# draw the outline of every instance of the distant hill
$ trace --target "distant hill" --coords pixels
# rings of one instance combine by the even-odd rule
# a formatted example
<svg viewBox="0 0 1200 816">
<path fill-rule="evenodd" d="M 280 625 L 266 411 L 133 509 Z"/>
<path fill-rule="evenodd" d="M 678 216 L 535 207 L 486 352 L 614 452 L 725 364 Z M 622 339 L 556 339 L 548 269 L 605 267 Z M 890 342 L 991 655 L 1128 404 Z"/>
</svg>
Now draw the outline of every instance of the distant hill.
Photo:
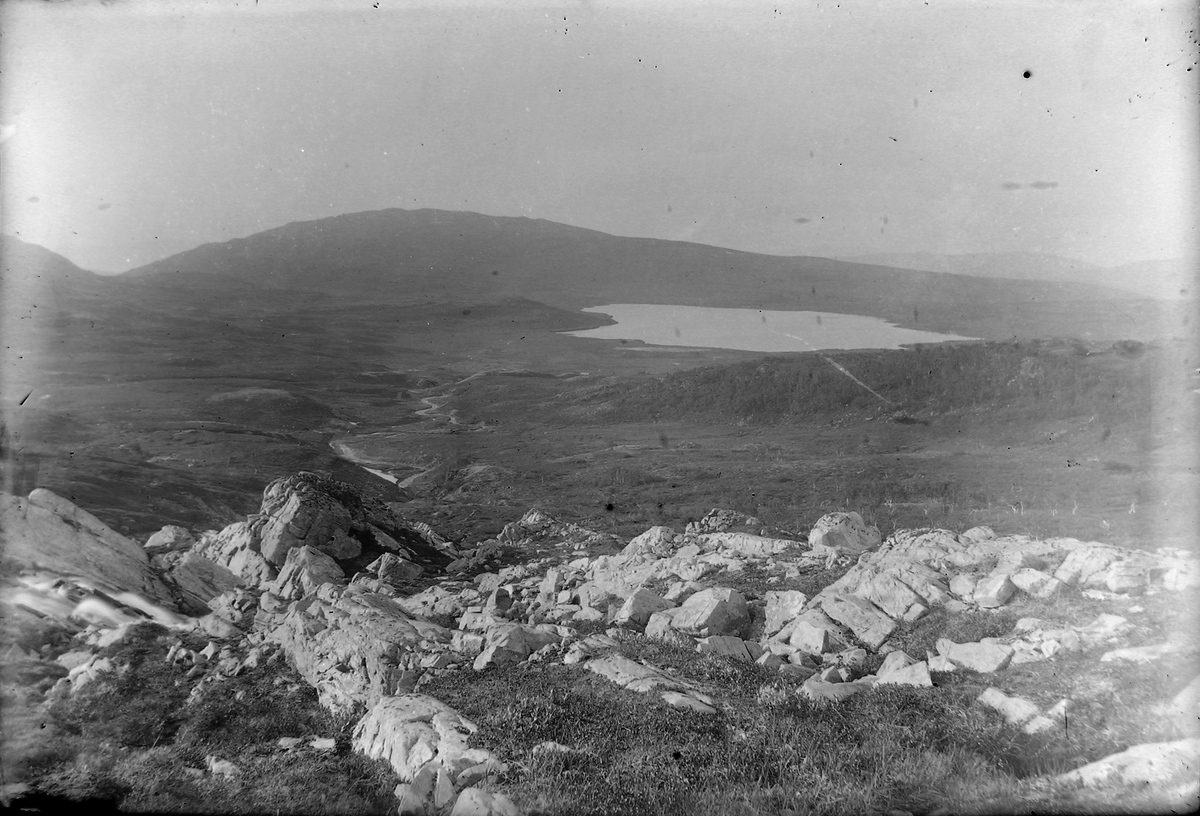
<svg viewBox="0 0 1200 816">
<path fill-rule="evenodd" d="M 1156 304 L 1124 292 L 1073 282 L 1019 281 L 904 269 L 819 258 L 762 255 L 685 242 L 620 237 L 548 221 L 433 210 L 390 209 L 295 223 L 225 243 L 205 245 L 126 273 L 118 279 L 127 285 L 170 287 L 212 279 L 216 290 L 229 285 L 317 293 L 343 301 L 404 305 L 524 298 L 566 309 L 625 302 L 827 311 L 875 316 L 903 326 L 997 339 L 1036 336 L 1141 337 L 1160 329 Z"/>
<path fill-rule="evenodd" d="M 1112 288 L 1144 296 L 1165 300 L 1175 300 L 1195 297 L 1199 264 L 1196 260 L 1174 259 L 1136 262 L 1113 267 L 1102 267 L 1058 256 L 1035 253 L 994 253 L 951 255 L 928 253 L 884 253 L 841 258 L 846 262 L 879 265 L 900 268 L 994 278 L 1082 283 Z"/>
</svg>

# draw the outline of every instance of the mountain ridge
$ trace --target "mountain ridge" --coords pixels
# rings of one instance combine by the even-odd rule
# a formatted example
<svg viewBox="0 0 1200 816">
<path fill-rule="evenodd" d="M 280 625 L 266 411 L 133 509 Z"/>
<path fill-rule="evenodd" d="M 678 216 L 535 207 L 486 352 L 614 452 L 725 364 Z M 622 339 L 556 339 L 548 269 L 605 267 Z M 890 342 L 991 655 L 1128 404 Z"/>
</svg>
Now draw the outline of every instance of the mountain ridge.
<svg viewBox="0 0 1200 816">
<path fill-rule="evenodd" d="M 1016 280 L 1037 280 L 1085 283 L 1163 300 L 1187 299 L 1195 289 L 1195 270 L 1199 267 L 1195 259 L 1181 258 L 1146 260 L 1105 267 L 1079 260 L 1045 253 L 1023 252 L 944 254 L 928 252 L 880 253 L 852 256 L 839 256 L 841 260 L 857 263 L 877 264 L 897 268 L 942 272 L 989 278 L 1004 277 Z"/>
</svg>

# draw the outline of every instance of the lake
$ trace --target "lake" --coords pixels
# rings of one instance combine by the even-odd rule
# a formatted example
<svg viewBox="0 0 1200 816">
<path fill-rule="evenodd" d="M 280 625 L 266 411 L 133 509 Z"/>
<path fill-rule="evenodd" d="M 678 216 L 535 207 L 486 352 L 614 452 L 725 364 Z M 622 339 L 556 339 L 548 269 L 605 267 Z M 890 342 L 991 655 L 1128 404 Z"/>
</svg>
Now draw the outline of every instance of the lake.
<svg viewBox="0 0 1200 816">
<path fill-rule="evenodd" d="M 616 325 L 564 333 L 577 337 L 616 340 L 639 340 L 651 345 L 697 347 L 764 352 L 789 352 L 842 349 L 895 349 L 907 344 L 971 340 L 978 339 L 898 327 L 879 318 L 844 314 L 807 311 L 785 311 L 647 304 L 613 304 L 587 308 L 582 311 L 609 315 L 617 321 Z"/>
</svg>

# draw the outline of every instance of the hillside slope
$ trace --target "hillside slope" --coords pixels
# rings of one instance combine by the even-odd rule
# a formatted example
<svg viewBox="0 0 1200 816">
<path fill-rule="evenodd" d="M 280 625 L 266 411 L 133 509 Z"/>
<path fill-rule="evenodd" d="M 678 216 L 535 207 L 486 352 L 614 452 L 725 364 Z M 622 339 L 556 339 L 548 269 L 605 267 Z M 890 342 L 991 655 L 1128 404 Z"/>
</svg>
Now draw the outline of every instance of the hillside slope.
<svg viewBox="0 0 1200 816">
<path fill-rule="evenodd" d="M 477 303 L 517 296 L 568 309 L 622 302 L 830 311 L 879 317 L 903 326 L 990 338 L 1078 335 L 1109 339 L 1144 338 L 1161 331 L 1157 304 L 1150 300 L 1079 283 L 1001 280 L 847 263 L 823 258 L 769 256 L 682 242 L 620 237 L 542 220 L 494 217 L 466 212 L 391 209 L 296 223 L 221 244 L 208 244 L 122 275 L 124 284 L 167 285 L 168 281 L 194 281 L 198 275 L 213 275 L 273 290 L 307 290 L 342 299 L 394 304 L 460 301 L 467 295 Z"/>
</svg>

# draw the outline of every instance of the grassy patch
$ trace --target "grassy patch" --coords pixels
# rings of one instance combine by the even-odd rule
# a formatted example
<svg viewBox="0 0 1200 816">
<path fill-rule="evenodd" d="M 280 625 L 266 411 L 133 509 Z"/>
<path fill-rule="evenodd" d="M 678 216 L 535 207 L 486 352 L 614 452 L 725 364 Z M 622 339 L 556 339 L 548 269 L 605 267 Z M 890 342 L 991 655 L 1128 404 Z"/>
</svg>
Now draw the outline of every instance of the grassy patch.
<svg viewBox="0 0 1200 816">
<path fill-rule="evenodd" d="M 798 812 L 845 813 L 880 812 L 894 806 L 920 813 L 953 801 L 950 791 L 964 792 L 989 781 L 1001 786 L 1016 784 L 1006 757 L 1016 752 L 1016 734 L 987 714 L 940 689 L 885 688 L 864 693 L 836 706 L 818 707 L 792 696 L 769 708 L 749 705 L 748 693 L 763 681 L 756 667 L 732 663 L 720 672 L 689 671 L 689 678 L 721 686 L 721 700 L 732 703 L 713 716 L 670 708 L 651 695 L 625 691 L 576 667 L 534 665 L 438 679 L 426 689 L 474 719 L 481 727 L 474 740 L 516 763 L 499 786 L 534 813 L 652 813 L 656 814 Z M 671 647 L 633 641 L 626 644 L 628 653 L 680 671 Z M 544 740 L 570 747 L 566 753 L 533 751 Z M 701 663 L 693 653 L 687 663 Z"/>
<path fill-rule="evenodd" d="M 43 716 L 28 710 L 22 724 L 37 737 L 38 750 L 23 758 L 27 780 L 42 793 L 69 800 L 110 801 L 123 810 L 164 812 L 251 813 L 388 813 L 394 811 L 396 778 L 388 765 L 350 752 L 351 718 L 335 718 L 319 706 L 316 692 L 282 661 L 267 660 L 232 677 L 208 683 L 190 704 L 188 700 L 203 674 L 188 678 L 186 669 L 165 660 L 169 649 L 180 637 L 155 624 L 141 624 L 99 654 L 111 661 L 116 670 L 102 674 L 71 696 L 58 696 L 47 705 Z M 335 750 L 327 752 L 313 750 L 305 744 L 285 752 L 277 744 L 280 737 L 335 738 Z M 206 772 L 209 755 L 232 762 L 239 769 L 231 778 Z M 190 633 L 181 637 L 190 649 L 202 648 L 207 640 Z"/>
</svg>

